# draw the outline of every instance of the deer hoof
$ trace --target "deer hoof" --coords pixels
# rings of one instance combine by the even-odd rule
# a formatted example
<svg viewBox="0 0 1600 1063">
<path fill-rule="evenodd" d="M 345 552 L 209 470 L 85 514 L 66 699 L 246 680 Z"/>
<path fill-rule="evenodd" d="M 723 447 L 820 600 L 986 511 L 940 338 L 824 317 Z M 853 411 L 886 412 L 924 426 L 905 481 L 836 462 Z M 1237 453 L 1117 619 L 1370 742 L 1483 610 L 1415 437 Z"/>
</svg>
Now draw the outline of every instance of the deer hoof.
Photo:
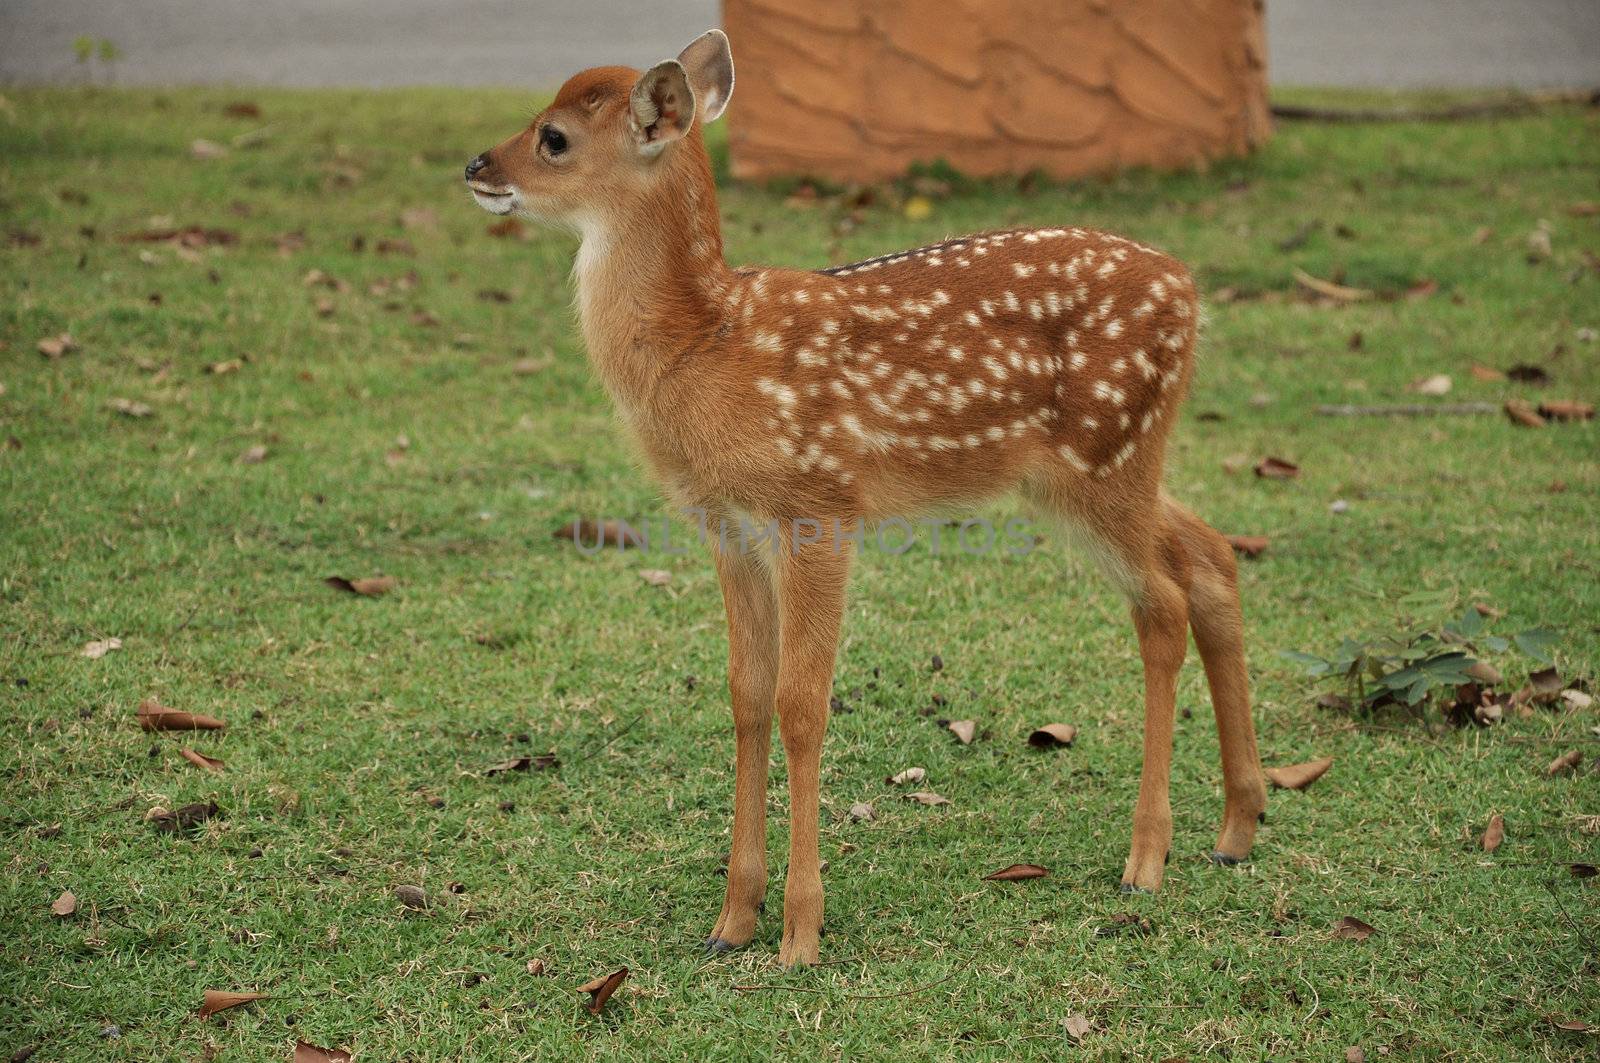
<svg viewBox="0 0 1600 1063">
<path fill-rule="evenodd" d="M 1216 865 L 1228 867 L 1235 866 L 1241 863 L 1241 859 L 1230 855 L 1220 851 L 1213 851 L 1210 856 L 1211 862 Z"/>
</svg>

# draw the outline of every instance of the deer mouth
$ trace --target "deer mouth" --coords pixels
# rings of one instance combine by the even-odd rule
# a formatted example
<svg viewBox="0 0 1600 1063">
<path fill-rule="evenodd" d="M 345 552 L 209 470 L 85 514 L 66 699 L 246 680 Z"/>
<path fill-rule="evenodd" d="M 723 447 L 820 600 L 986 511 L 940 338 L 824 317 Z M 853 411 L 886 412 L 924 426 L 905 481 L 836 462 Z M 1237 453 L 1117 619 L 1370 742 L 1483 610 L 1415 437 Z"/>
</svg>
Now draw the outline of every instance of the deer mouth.
<svg viewBox="0 0 1600 1063">
<path fill-rule="evenodd" d="M 498 187 L 476 182 L 469 182 L 468 186 L 479 206 L 493 214 L 508 214 L 514 208 L 515 190 L 510 188 Z"/>
</svg>

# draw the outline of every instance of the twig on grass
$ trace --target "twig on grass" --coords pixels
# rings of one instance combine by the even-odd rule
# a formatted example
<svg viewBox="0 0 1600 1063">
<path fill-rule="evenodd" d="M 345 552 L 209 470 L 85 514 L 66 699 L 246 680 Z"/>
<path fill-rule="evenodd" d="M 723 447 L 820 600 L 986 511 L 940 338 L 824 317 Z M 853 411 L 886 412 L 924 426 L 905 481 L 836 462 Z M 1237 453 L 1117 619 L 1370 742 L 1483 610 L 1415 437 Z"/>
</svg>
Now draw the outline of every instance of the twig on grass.
<svg viewBox="0 0 1600 1063">
<path fill-rule="evenodd" d="M 572 763 L 583 763 L 602 752 L 633 728 L 637 724 L 644 714 L 643 709 L 632 717 L 623 727 L 612 734 L 604 743 L 575 759 Z"/>
<path fill-rule="evenodd" d="M 873 994 L 845 994 L 842 999 L 858 1001 L 881 1000 L 913 995 L 920 993 L 937 986 L 963 973 L 977 959 L 977 954 L 973 954 L 955 970 L 940 978 L 922 985 L 891 993 Z M 746 992 L 766 990 L 773 990 L 819 994 L 828 994 L 830 990 L 810 987 L 790 986 L 775 984 L 753 984 L 737 985 L 731 986 L 735 991 Z"/>
<path fill-rule="evenodd" d="M 1331 404 L 1319 405 L 1315 412 L 1321 416 L 1419 416 L 1499 414 L 1503 408 L 1499 405 L 1486 402 L 1461 402 L 1435 404 L 1413 403 L 1386 405 Z"/>
<path fill-rule="evenodd" d="M 1547 879 L 1543 884 L 1554 900 L 1561 915 L 1572 928 L 1579 941 L 1592 953 L 1600 953 L 1594 942 L 1587 934 L 1572 918 L 1566 909 L 1553 885 Z"/>
</svg>

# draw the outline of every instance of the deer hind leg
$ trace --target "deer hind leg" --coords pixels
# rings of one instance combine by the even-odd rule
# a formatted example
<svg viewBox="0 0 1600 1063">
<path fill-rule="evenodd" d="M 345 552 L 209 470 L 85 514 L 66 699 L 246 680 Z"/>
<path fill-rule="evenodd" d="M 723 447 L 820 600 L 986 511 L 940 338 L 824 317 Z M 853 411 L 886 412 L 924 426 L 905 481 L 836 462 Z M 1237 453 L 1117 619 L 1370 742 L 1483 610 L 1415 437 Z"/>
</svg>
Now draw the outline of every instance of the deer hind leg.
<svg viewBox="0 0 1600 1063">
<path fill-rule="evenodd" d="M 1164 500 L 1168 524 L 1192 564 L 1188 618 L 1207 676 L 1218 730 L 1224 780 L 1225 804 L 1222 828 L 1212 858 L 1217 864 L 1232 865 L 1248 857 L 1258 822 L 1265 816 L 1266 792 L 1257 747 L 1250 702 L 1235 558 L 1227 540 L 1198 517 L 1171 500 Z"/>
<path fill-rule="evenodd" d="M 711 952 L 722 952 L 745 945 L 753 937 L 766 889 L 766 804 L 772 716 L 778 665 L 778 615 L 772 575 L 763 560 L 750 552 L 735 549 L 716 552 L 716 565 L 723 592 L 728 625 L 729 655 L 729 684 L 735 732 L 735 787 L 732 841 L 723 909 L 705 945 Z"/>
<path fill-rule="evenodd" d="M 1132 843 L 1120 885 L 1124 892 L 1155 892 L 1162 882 L 1173 833 L 1169 794 L 1177 680 L 1187 650 L 1189 605 L 1187 564 L 1176 539 L 1166 533 L 1160 497 L 1153 481 L 1129 477 L 1103 488 L 1070 479 L 1051 482 L 1033 491 L 1035 498 L 1060 517 L 1079 544 L 1089 551 L 1129 598 L 1143 665 L 1145 711 L 1142 772 L 1133 818 Z"/>
</svg>

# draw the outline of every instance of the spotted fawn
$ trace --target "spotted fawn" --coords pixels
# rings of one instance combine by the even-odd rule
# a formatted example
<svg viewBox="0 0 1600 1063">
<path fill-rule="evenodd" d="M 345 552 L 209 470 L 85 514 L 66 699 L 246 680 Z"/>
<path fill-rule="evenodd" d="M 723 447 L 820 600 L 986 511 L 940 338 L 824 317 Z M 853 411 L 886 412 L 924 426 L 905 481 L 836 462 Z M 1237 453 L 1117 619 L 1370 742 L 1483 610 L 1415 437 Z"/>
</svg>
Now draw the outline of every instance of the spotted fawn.
<svg viewBox="0 0 1600 1063">
<path fill-rule="evenodd" d="M 776 709 L 790 783 L 791 827 L 780 960 L 785 965 L 816 963 L 824 909 L 818 839 L 820 761 L 851 556 L 873 522 L 1017 493 L 1075 534 L 1128 598 L 1144 666 L 1144 762 L 1121 888 L 1154 892 L 1161 883 L 1172 837 L 1169 785 L 1176 684 L 1191 629 L 1206 671 L 1220 737 L 1226 803 L 1213 860 L 1230 864 L 1247 857 L 1266 799 L 1251 715 L 1234 557 L 1223 537 L 1161 490 L 1165 446 L 1193 372 L 1199 307 L 1194 280 L 1181 263 L 1132 239 L 1072 226 L 971 235 L 831 269 L 730 268 L 724 260 L 715 188 L 700 128 L 723 114 L 735 83 L 728 38 L 714 29 L 647 71 L 605 66 L 575 74 L 528 128 L 467 164 L 467 185 L 482 208 L 573 230 L 581 239 L 574 267 L 578 313 L 590 360 L 644 459 L 672 500 L 721 522 L 777 522 L 778 544 L 713 543 L 728 625 L 730 691 L 736 743 L 732 843 L 724 902 L 707 944 L 719 952 L 752 939 L 766 889 L 766 794 L 772 717 Z"/>
</svg>

